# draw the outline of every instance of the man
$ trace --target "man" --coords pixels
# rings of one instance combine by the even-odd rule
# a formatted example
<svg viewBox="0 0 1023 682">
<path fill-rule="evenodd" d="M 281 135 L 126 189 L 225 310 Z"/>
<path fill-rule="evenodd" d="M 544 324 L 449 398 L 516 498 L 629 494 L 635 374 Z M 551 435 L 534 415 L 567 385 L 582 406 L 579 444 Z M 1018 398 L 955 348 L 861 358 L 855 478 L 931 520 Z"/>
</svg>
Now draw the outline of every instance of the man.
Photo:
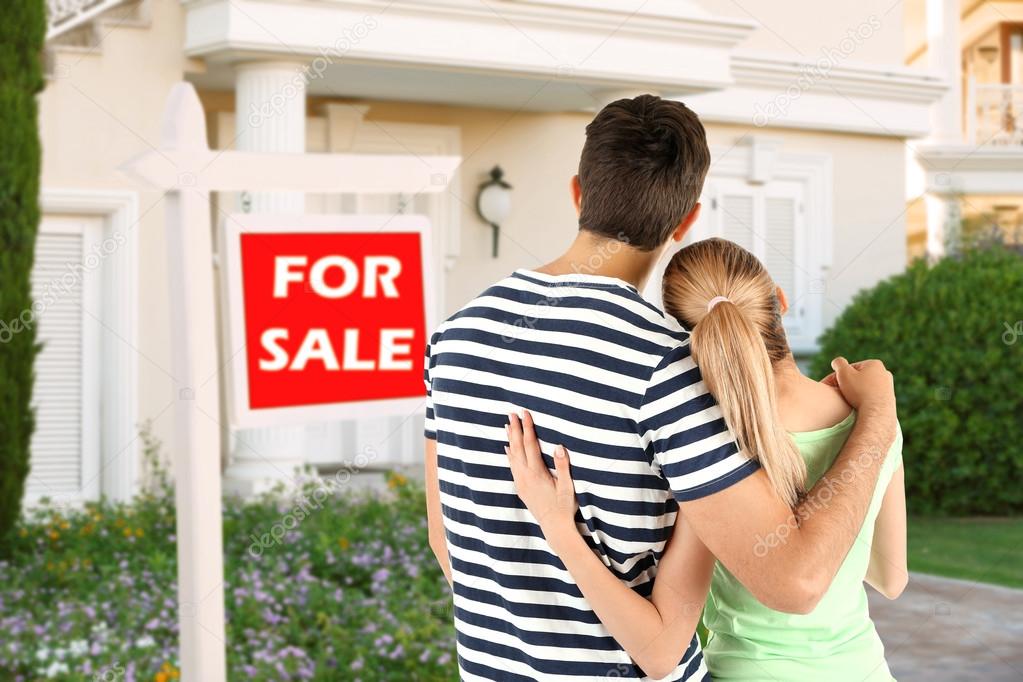
<svg viewBox="0 0 1023 682">
<path fill-rule="evenodd" d="M 591 547 L 619 578 L 646 596 L 651 591 L 657 563 L 680 510 L 703 543 L 765 606 L 800 614 L 812 610 L 830 583 L 863 522 L 883 457 L 896 434 L 892 380 L 880 363 L 836 364 L 838 384 L 860 416 L 846 447 L 803 504 L 792 510 L 775 495 L 763 470 L 738 448 L 690 355 L 685 332 L 638 294 L 668 245 L 681 240 L 699 214 L 698 198 L 711 160 L 702 124 L 684 105 L 648 95 L 609 104 L 590 125 L 572 192 L 579 214 L 579 234 L 564 256 L 535 271 L 519 271 L 494 285 L 442 325 L 430 341 L 425 376 L 428 390 L 426 468 L 431 544 L 453 588 L 460 671 L 465 680 L 566 680 L 643 677 L 602 626 L 516 496 L 504 449 L 509 412 L 531 411 L 549 464 L 550 446 L 562 444 L 573 454 L 573 476 L 580 489 L 580 512 Z M 707 672 L 696 637 L 669 680 L 704 680 Z"/>
</svg>

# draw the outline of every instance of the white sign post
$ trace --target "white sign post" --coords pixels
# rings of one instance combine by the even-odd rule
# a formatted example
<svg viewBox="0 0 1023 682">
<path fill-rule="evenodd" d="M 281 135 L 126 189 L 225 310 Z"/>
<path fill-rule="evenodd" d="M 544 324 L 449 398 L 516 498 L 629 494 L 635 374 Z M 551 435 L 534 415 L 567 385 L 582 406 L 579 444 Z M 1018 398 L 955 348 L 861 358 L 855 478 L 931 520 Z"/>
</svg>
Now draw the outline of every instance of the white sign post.
<svg viewBox="0 0 1023 682">
<path fill-rule="evenodd" d="M 172 372 L 176 385 L 174 440 L 171 444 L 176 491 L 181 677 L 187 681 L 222 682 L 226 679 L 221 481 L 221 434 L 220 385 L 215 304 L 217 288 L 214 281 L 210 193 L 216 191 L 281 191 L 419 194 L 444 191 L 461 160 L 456 156 L 250 153 L 208 149 L 205 115 L 193 85 L 179 82 L 171 91 L 164 113 L 160 148 L 146 152 L 125 164 L 123 171 L 166 193 L 166 224 L 171 322 Z"/>
</svg>

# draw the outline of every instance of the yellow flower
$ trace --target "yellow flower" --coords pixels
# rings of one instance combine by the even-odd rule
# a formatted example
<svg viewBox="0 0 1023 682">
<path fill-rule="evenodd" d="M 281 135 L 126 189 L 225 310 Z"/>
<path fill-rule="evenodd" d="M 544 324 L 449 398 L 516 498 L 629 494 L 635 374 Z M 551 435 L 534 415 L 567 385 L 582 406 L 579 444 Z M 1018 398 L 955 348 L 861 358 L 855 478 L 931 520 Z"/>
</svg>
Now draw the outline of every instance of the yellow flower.
<svg viewBox="0 0 1023 682">
<path fill-rule="evenodd" d="M 27 537 L 28 533 L 27 529 L 23 528 L 21 528 L 18 534 L 22 537 Z"/>
<path fill-rule="evenodd" d="M 169 678 L 167 673 L 161 670 L 155 674 L 154 678 L 154 682 L 166 682 Z"/>
<path fill-rule="evenodd" d="M 125 525 L 125 521 L 121 518 L 117 518 L 114 523 L 115 527 L 121 527 Z"/>
<path fill-rule="evenodd" d="M 55 530 L 51 530 L 48 534 L 48 535 L 52 541 L 55 541 L 59 539 L 59 533 Z"/>
<path fill-rule="evenodd" d="M 140 527 L 135 529 L 135 536 L 141 538 L 144 534 L 144 530 Z"/>
<path fill-rule="evenodd" d="M 132 531 L 130 527 L 126 527 L 123 531 L 123 535 L 126 537 L 130 537 L 132 535 Z"/>
<path fill-rule="evenodd" d="M 66 521 L 64 521 L 59 525 L 62 529 L 66 530 L 70 528 L 70 523 Z"/>
<path fill-rule="evenodd" d="M 350 546 L 350 541 L 346 538 L 343 537 L 338 540 L 338 544 L 342 550 L 347 550 Z"/>
<path fill-rule="evenodd" d="M 388 484 L 389 488 L 394 488 L 398 487 L 403 486 L 407 483 L 407 478 L 400 474 L 392 473 L 388 479 Z"/>
<path fill-rule="evenodd" d="M 179 672 L 170 662 L 164 662 L 160 670 L 156 675 L 156 681 L 166 682 L 168 680 L 177 679 L 181 676 Z"/>
</svg>

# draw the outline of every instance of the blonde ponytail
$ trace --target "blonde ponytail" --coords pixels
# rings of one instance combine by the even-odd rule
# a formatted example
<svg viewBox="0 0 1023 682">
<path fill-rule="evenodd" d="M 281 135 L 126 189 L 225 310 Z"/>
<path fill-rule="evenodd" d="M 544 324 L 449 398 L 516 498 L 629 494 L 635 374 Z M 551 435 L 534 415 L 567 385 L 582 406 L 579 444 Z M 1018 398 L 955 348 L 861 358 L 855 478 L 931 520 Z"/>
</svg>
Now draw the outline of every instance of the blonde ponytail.
<svg viewBox="0 0 1023 682">
<path fill-rule="evenodd" d="M 732 242 L 720 239 L 710 239 L 685 247 L 674 256 L 665 272 L 663 293 L 665 309 L 691 330 L 692 352 L 707 386 L 716 399 L 742 450 L 749 456 L 758 459 L 778 495 L 793 507 L 805 490 L 806 464 L 790 436 L 781 426 L 777 408 L 773 363 L 789 354 L 781 324 L 775 285 L 760 262 L 751 254 Z"/>
</svg>

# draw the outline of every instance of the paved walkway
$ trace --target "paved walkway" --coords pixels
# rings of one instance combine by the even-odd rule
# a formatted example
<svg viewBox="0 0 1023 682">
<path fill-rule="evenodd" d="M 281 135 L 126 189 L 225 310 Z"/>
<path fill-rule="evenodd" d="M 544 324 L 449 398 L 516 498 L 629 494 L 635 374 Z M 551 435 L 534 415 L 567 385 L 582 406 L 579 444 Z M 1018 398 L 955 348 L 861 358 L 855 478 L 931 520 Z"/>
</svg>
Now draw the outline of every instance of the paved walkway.
<svg viewBox="0 0 1023 682">
<path fill-rule="evenodd" d="M 897 601 L 889 601 L 869 588 L 871 614 L 884 643 L 890 668 L 899 682 L 942 682 L 982 680 L 986 682 L 1020 682 L 1023 678 L 1023 590 L 1012 589 L 911 573 L 909 585 Z"/>
</svg>

